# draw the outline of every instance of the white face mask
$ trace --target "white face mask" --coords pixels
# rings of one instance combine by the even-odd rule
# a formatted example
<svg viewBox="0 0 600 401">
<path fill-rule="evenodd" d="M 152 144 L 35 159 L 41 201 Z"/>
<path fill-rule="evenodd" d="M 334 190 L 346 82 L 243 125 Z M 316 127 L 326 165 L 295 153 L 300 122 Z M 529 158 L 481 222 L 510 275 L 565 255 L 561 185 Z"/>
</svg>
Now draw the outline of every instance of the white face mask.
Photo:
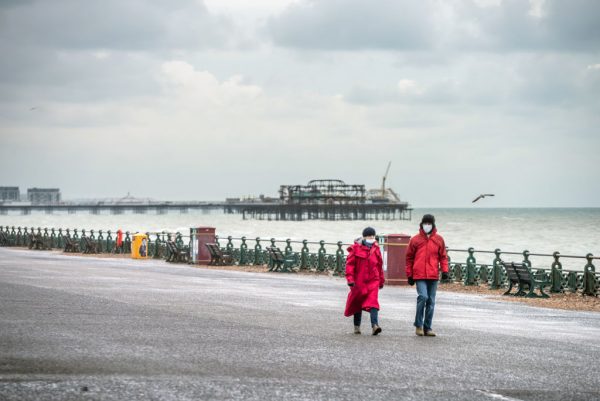
<svg viewBox="0 0 600 401">
<path fill-rule="evenodd" d="M 365 243 L 370 244 L 370 245 L 374 243 L 375 241 L 375 239 L 365 239 L 365 241 L 364 239 Z"/>
<path fill-rule="evenodd" d="M 430 233 L 432 229 L 432 225 L 430 224 L 423 224 L 422 227 L 425 233 L 428 234 Z"/>
</svg>

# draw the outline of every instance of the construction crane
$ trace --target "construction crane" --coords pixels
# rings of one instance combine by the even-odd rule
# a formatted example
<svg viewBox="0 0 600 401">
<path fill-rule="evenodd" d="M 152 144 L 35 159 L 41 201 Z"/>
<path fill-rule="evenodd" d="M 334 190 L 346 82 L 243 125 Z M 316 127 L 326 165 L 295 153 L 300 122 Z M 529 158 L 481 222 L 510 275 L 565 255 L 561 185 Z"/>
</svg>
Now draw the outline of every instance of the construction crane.
<svg viewBox="0 0 600 401">
<path fill-rule="evenodd" d="M 386 195 L 386 191 L 385 184 L 391 165 L 391 160 L 388 164 L 387 168 L 382 180 L 381 195 L 383 197 L 387 196 Z"/>
</svg>

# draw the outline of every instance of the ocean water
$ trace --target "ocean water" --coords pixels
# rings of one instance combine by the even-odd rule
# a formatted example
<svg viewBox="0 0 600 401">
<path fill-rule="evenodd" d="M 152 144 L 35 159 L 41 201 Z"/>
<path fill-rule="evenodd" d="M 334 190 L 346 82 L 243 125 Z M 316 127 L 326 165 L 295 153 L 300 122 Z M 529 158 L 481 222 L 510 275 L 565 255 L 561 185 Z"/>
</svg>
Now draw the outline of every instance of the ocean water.
<svg viewBox="0 0 600 401">
<path fill-rule="evenodd" d="M 34 213 L 27 215 L 14 214 L 0 215 L 0 225 L 36 227 L 103 229 L 146 232 L 167 231 L 188 234 L 190 227 L 208 226 L 215 227 L 219 236 L 227 236 L 271 239 L 269 238 L 333 242 L 342 241 L 347 244 L 360 235 L 364 227 L 372 226 L 380 233 L 402 233 L 413 235 L 417 232 L 421 216 L 425 213 L 435 214 L 437 229 L 451 249 L 465 249 L 472 247 L 478 250 L 492 250 L 499 248 L 504 251 L 521 252 L 526 249 L 533 253 L 550 253 L 557 251 L 564 255 L 585 255 L 589 252 L 600 257 L 600 208 L 542 208 L 450 209 L 414 209 L 412 221 L 311 221 L 293 222 L 289 221 L 243 220 L 241 215 L 228 215 L 218 212 L 191 211 L 185 215 L 175 212 L 162 215 L 148 214 L 94 215 L 83 212 L 76 214 L 56 213 L 52 214 Z M 562 261 L 565 267 L 579 270 L 586 264 L 583 259 L 566 260 Z M 550 266 L 551 258 L 532 258 L 534 265 Z M 483 254 L 477 255 L 478 261 L 489 263 L 491 256 Z M 464 260 L 467 254 L 455 252 L 450 255 L 457 260 Z M 600 269 L 600 259 L 594 263 Z M 514 261 L 521 260 L 516 255 Z"/>
</svg>

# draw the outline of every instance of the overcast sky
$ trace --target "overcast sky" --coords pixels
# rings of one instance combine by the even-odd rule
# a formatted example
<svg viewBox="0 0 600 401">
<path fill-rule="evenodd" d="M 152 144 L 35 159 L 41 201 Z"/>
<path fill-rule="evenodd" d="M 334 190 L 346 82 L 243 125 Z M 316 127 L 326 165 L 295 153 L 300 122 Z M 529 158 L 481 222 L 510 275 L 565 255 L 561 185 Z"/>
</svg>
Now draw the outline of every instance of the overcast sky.
<svg viewBox="0 0 600 401">
<path fill-rule="evenodd" d="M 494 192 L 497 197 L 485 199 L 487 206 L 600 206 L 600 1 L 594 0 L 317 0 L 188 0 L 170 1 L 148 0 L 0 0 L 0 185 L 61 187 L 64 198 L 134 196 L 168 199 L 212 200 L 254 194 L 276 195 L 280 184 L 301 184 L 315 178 L 340 178 L 349 183 L 378 187 L 388 161 L 392 161 L 388 184 L 415 207 L 437 206 L 470 207 L 473 196 L 482 192 Z"/>
</svg>

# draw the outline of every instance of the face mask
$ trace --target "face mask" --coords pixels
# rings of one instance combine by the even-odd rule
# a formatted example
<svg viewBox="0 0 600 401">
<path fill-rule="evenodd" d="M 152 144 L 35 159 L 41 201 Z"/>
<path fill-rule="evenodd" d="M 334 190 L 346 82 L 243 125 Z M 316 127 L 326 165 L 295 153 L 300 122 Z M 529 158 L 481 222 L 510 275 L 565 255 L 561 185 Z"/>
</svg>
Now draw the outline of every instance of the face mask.
<svg viewBox="0 0 600 401">
<path fill-rule="evenodd" d="M 373 239 L 366 239 L 364 240 L 365 242 L 366 243 L 368 244 L 371 245 L 376 241 Z"/>
<path fill-rule="evenodd" d="M 422 227 L 425 233 L 428 234 L 430 233 L 432 229 L 432 225 L 430 224 L 423 224 Z"/>
</svg>

